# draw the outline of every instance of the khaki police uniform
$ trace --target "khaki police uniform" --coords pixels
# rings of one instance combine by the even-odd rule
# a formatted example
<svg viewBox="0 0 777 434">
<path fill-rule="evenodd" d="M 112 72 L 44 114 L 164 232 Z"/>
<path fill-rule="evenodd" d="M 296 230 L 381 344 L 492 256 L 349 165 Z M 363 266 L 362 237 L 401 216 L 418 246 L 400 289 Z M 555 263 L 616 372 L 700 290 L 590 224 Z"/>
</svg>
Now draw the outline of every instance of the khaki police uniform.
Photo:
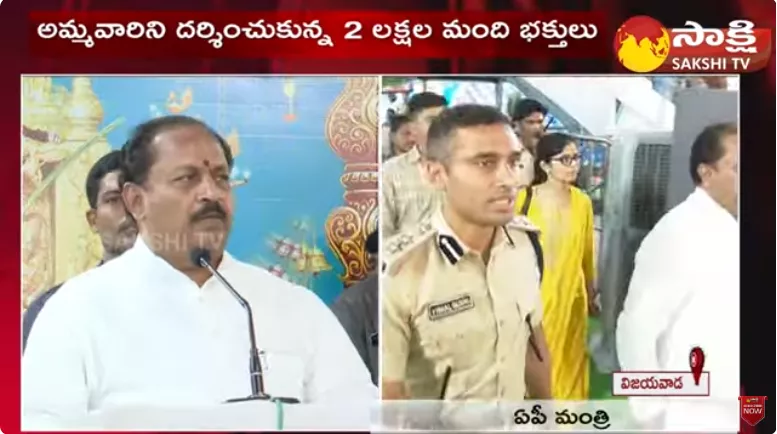
<svg viewBox="0 0 777 434">
<path fill-rule="evenodd" d="M 422 174 L 422 158 L 416 147 L 410 151 L 393 158 L 383 164 L 381 170 L 382 175 L 381 196 L 381 236 L 386 239 L 399 233 L 405 229 L 416 226 L 424 220 L 429 218 L 439 207 L 443 200 L 443 193 L 432 186 Z"/>
<path fill-rule="evenodd" d="M 528 149 L 521 153 L 519 161 L 520 169 L 520 173 L 519 186 L 531 186 L 534 178 L 534 156 Z"/>
<path fill-rule="evenodd" d="M 444 221 L 440 211 L 416 228 L 398 235 L 389 240 L 383 252 L 388 256 L 382 279 L 382 381 L 404 382 L 411 399 L 439 399 L 446 369 L 452 369 L 444 399 L 459 400 L 523 400 L 525 396 L 525 358 L 531 332 L 542 321 L 542 308 L 540 296 L 540 275 L 534 250 L 527 235 L 527 231 L 538 231 L 525 217 L 517 217 L 504 227 L 498 227 L 487 265 L 483 262 L 482 256 L 468 250 Z"/>
</svg>

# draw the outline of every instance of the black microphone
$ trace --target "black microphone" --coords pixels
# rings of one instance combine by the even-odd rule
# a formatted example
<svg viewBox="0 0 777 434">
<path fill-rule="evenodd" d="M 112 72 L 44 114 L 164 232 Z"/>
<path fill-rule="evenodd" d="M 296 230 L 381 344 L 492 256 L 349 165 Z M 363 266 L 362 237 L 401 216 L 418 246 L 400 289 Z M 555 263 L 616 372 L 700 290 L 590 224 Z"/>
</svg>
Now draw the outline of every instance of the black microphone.
<svg viewBox="0 0 777 434">
<path fill-rule="evenodd" d="M 247 397 L 237 398 L 227 400 L 228 403 L 255 400 L 265 400 L 278 401 L 289 404 L 296 404 L 300 401 L 295 398 L 274 397 L 265 393 L 264 384 L 264 373 L 256 340 L 254 326 L 253 313 L 250 305 L 247 300 L 238 293 L 234 288 L 211 264 L 211 256 L 209 250 L 202 248 L 195 248 L 190 251 L 190 258 L 191 262 L 198 266 L 206 269 L 224 285 L 243 308 L 246 312 L 249 330 L 250 355 L 249 366 L 251 389 L 251 395 Z"/>
</svg>

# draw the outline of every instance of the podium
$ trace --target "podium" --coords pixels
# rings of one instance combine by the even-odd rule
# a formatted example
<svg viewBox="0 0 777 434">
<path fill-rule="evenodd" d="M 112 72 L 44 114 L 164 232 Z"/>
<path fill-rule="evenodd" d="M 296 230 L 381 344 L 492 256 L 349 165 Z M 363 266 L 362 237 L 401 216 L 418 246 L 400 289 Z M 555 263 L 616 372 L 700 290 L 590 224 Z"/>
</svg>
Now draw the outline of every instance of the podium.
<svg viewBox="0 0 777 434">
<path fill-rule="evenodd" d="M 248 401 L 207 407 L 126 407 L 100 411 L 90 415 L 70 429 L 103 431 L 118 430 L 147 431 L 228 431 L 232 432 L 290 430 L 296 431 L 317 430 L 370 431 L 372 407 L 378 403 L 345 401 L 338 405 L 322 404 L 281 404 L 263 401 Z"/>
</svg>

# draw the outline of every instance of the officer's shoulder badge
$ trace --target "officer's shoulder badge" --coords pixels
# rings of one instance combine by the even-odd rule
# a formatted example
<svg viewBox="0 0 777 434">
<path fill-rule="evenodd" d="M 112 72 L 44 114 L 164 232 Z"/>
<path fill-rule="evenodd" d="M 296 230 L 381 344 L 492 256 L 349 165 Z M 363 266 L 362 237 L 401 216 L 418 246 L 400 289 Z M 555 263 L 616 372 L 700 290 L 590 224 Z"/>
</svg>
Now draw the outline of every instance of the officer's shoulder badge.
<svg viewBox="0 0 777 434">
<path fill-rule="evenodd" d="M 400 263 L 402 258 L 409 253 L 416 247 L 431 239 L 435 232 L 433 224 L 429 221 L 423 221 L 420 225 L 404 231 L 391 237 L 387 240 L 384 252 L 386 259 L 386 264 L 382 267 L 384 271 L 390 271 L 396 264 Z"/>
<path fill-rule="evenodd" d="M 539 228 L 530 221 L 527 216 L 521 215 L 516 215 L 507 225 L 509 228 L 521 231 L 530 232 L 539 232 Z"/>
</svg>

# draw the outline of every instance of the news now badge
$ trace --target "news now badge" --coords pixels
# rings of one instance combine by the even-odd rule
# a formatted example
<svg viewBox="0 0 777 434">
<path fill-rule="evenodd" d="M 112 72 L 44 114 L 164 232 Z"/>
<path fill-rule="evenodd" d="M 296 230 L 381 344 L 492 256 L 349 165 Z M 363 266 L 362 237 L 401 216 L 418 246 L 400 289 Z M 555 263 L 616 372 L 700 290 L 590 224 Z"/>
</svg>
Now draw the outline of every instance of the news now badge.
<svg viewBox="0 0 777 434">
<path fill-rule="evenodd" d="M 685 27 L 669 29 L 650 16 L 635 16 L 623 23 L 615 32 L 614 47 L 618 60 L 624 68 L 636 73 L 671 72 L 739 73 L 756 71 L 766 66 L 769 60 L 771 51 L 771 30 L 767 28 L 756 28 L 753 22 L 746 20 L 733 20 L 726 29 L 705 28 L 695 21 L 686 21 Z"/>
<path fill-rule="evenodd" d="M 740 404 L 740 408 L 741 418 L 747 423 L 752 426 L 756 425 L 764 419 L 765 415 L 765 403 L 768 396 L 739 396 Z"/>
</svg>

